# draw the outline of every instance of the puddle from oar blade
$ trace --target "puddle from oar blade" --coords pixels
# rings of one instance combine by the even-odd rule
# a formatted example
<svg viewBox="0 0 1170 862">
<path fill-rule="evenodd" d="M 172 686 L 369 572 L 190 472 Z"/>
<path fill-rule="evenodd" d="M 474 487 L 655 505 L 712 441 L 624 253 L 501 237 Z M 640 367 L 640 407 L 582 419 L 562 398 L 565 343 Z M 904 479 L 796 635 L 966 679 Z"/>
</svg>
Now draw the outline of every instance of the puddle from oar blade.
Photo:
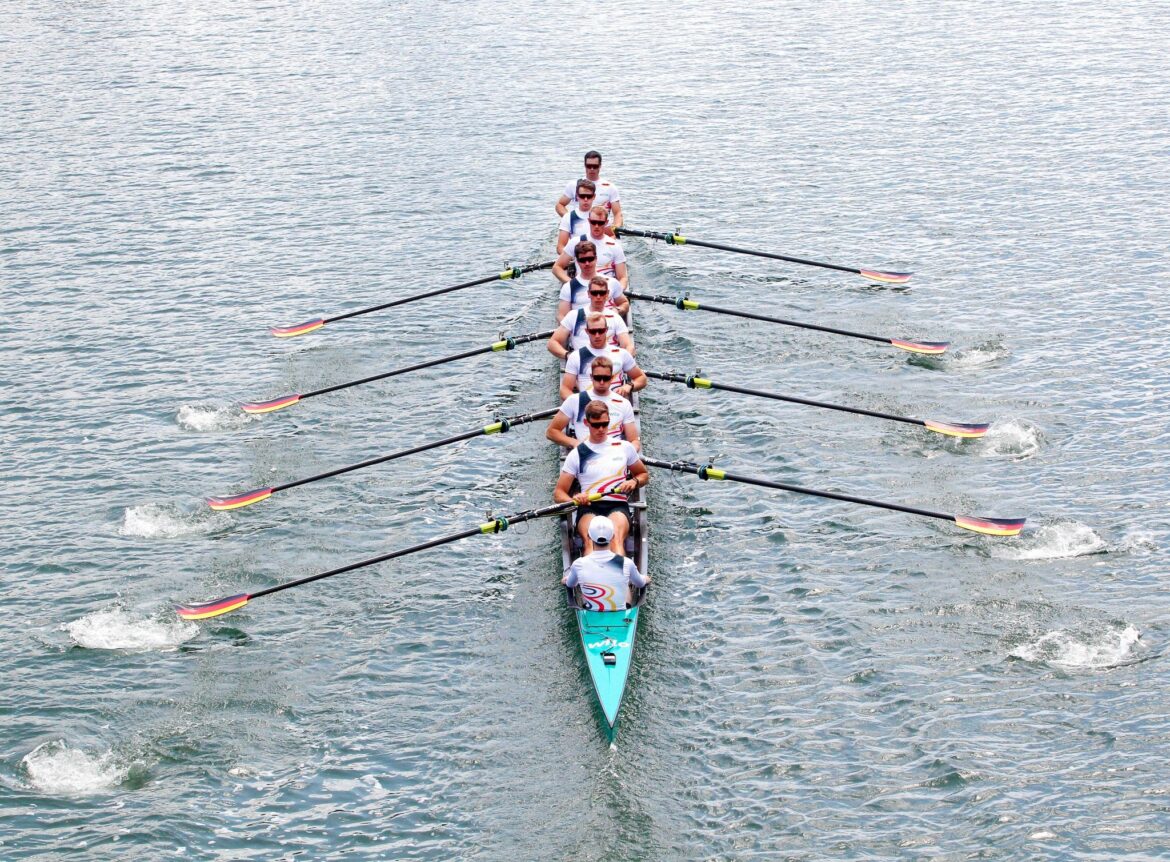
<svg viewBox="0 0 1170 862">
<path fill-rule="evenodd" d="M 206 432 L 241 428 L 257 420 L 257 416 L 246 413 L 236 406 L 211 405 L 207 404 L 187 404 L 181 406 L 176 415 L 176 423 L 185 430 L 200 432 Z"/>
<path fill-rule="evenodd" d="M 56 795 L 84 795 L 109 790 L 123 783 L 130 775 L 133 764 L 121 763 L 112 751 L 89 753 L 81 749 L 69 747 L 64 740 L 55 740 L 40 745 L 22 759 L 21 764 L 30 785 L 41 792 Z"/>
<path fill-rule="evenodd" d="M 991 555 L 996 558 L 1018 560 L 1041 560 L 1060 559 L 1106 553 L 1110 550 L 1106 541 L 1089 526 L 1075 521 L 1043 525 L 1011 543 L 998 543 L 991 548 Z"/>
<path fill-rule="evenodd" d="M 156 650 L 172 650 L 197 636 L 201 628 L 194 623 L 183 621 L 169 614 L 169 619 L 163 620 L 136 616 L 121 608 L 115 607 L 93 612 L 62 626 L 76 645 L 88 649 L 141 651 Z"/>
<path fill-rule="evenodd" d="M 145 538 L 178 538 L 188 536 L 208 534 L 227 527 L 231 520 L 226 514 L 214 512 L 204 507 L 193 510 L 187 510 L 175 504 L 148 503 L 143 505 L 127 507 L 124 511 L 122 521 L 118 529 L 118 535 Z"/>
<path fill-rule="evenodd" d="M 961 370 L 981 368 L 994 364 L 1008 357 L 1011 353 L 1002 342 L 996 339 L 987 341 L 981 344 L 967 347 L 951 348 L 944 356 L 943 361 L 946 368 L 953 370 Z"/>
<path fill-rule="evenodd" d="M 986 435 L 976 441 L 976 450 L 980 456 L 991 458 L 1008 458 L 1020 460 L 1033 456 L 1040 451 L 1044 441 L 1043 435 L 1039 428 L 1028 423 L 1016 420 L 994 421 Z"/>
<path fill-rule="evenodd" d="M 1129 658 L 1140 638 L 1140 631 L 1130 623 L 1114 622 L 1100 628 L 1085 631 L 1053 630 L 1011 649 L 1008 654 L 1012 658 L 1064 668 L 1089 670 L 1110 668 L 1122 663 Z"/>
</svg>

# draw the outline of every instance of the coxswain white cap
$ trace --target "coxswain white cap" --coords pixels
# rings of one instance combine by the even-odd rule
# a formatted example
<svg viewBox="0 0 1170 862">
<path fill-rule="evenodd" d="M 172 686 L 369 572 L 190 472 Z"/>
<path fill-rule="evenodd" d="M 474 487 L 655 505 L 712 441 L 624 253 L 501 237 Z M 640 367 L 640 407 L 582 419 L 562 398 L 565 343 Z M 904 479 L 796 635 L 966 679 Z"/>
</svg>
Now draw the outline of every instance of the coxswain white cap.
<svg viewBox="0 0 1170 862">
<path fill-rule="evenodd" d="M 590 522 L 588 529 L 588 534 L 590 538 L 595 544 L 602 545 L 608 545 L 614 535 L 614 528 L 613 523 L 608 517 L 602 516 L 595 516 Z"/>
</svg>

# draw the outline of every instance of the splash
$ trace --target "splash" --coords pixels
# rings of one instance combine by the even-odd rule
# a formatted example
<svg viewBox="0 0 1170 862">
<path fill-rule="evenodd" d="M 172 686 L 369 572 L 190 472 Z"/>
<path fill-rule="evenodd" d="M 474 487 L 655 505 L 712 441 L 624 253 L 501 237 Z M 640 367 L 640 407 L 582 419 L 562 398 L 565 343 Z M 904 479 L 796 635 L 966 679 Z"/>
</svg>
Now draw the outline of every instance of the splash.
<svg viewBox="0 0 1170 862">
<path fill-rule="evenodd" d="M 180 407 L 176 417 L 177 423 L 182 429 L 199 432 L 206 432 L 241 428 L 256 420 L 258 417 L 245 413 L 237 407 L 188 404 Z"/>
<path fill-rule="evenodd" d="M 203 510 L 187 513 L 176 506 L 150 503 L 126 508 L 118 531 L 119 535 L 148 538 L 172 538 L 204 534 L 223 528 L 230 520 L 228 516 Z"/>
<path fill-rule="evenodd" d="M 122 608 L 111 608 L 88 614 L 62 627 L 78 646 L 89 649 L 122 650 L 172 650 L 200 634 L 199 626 L 175 618 L 162 622 L 152 619 L 133 616 Z"/>
<path fill-rule="evenodd" d="M 98 754 L 90 754 L 80 749 L 69 748 L 63 739 L 42 744 L 25 756 L 21 762 L 31 785 L 40 791 L 51 794 L 74 795 L 90 794 L 113 788 L 125 781 L 130 771 L 130 766 L 119 764 L 111 751 Z"/>
<path fill-rule="evenodd" d="M 1063 630 L 1057 630 L 1046 633 L 1035 640 L 1018 646 L 1009 652 L 1009 656 L 1032 662 L 1073 669 L 1101 669 L 1116 666 L 1128 656 L 1140 638 L 1140 631 L 1131 625 L 1114 624 L 1102 631 L 1074 633 Z"/>
<path fill-rule="evenodd" d="M 982 368 L 996 363 L 1010 356 L 1008 349 L 1001 343 L 993 341 L 970 347 L 953 350 L 947 354 L 945 363 L 948 368 L 959 370 Z"/>
<path fill-rule="evenodd" d="M 985 457 L 998 458 L 1009 458 L 1020 460 L 1033 456 L 1042 448 L 1044 438 L 1039 429 L 1027 423 L 1010 420 L 1001 422 L 994 422 L 986 435 L 979 440 L 979 454 Z"/>
<path fill-rule="evenodd" d="M 1044 525 L 1022 540 L 1010 543 L 995 544 L 991 552 L 996 558 L 1020 560 L 1038 560 L 1071 558 L 1108 552 L 1109 548 L 1104 539 L 1088 526 L 1077 522 L 1065 522 L 1056 524 Z"/>
</svg>

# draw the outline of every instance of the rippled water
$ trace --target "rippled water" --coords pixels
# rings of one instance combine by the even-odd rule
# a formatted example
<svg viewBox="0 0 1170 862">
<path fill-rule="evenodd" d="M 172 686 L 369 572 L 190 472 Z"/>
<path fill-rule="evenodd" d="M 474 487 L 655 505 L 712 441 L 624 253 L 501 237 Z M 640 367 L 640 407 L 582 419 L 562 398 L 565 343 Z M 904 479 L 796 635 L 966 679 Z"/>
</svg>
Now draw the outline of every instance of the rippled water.
<svg viewBox="0 0 1170 862">
<path fill-rule="evenodd" d="M 0 436 L 6 460 L 0 858 L 366 859 L 1157 858 L 1169 843 L 1167 647 L 1166 327 L 1168 13 L 1162 4 L 901 4 L 609 5 L 589 19 L 538 5 L 29 4 L 8 10 L 0 36 L 0 268 L 6 306 Z M 264 328 L 352 309 L 550 257 L 553 201 L 589 147 L 602 149 L 632 226 L 859 266 L 916 271 L 908 287 L 878 287 L 828 271 L 629 240 L 634 282 L 641 289 L 886 336 L 953 341 L 944 358 L 915 357 L 875 344 L 650 304 L 637 309 L 642 366 L 918 418 L 993 423 L 986 439 L 960 442 L 904 425 L 660 382 L 643 399 L 646 448 L 660 458 L 713 459 L 726 470 L 949 512 L 1030 518 L 1019 539 L 990 539 L 906 515 L 656 472 L 651 489 L 652 588 L 615 750 L 603 738 L 560 591 L 555 524 L 540 522 L 258 600 L 240 612 L 195 626 L 176 622 L 170 606 L 277 584 L 548 501 L 557 458 L 532 425 L 279 494 L 245 511 L 210 513 L 201 498 L 275 484 L 550 405 L 556 373 L 538 345 L 317 398 L 275 415 L 250 418 L 235 405 L 354 378 L 549 325 L 552 280 L 532 275 L 276 341 Z"/>
</svg>

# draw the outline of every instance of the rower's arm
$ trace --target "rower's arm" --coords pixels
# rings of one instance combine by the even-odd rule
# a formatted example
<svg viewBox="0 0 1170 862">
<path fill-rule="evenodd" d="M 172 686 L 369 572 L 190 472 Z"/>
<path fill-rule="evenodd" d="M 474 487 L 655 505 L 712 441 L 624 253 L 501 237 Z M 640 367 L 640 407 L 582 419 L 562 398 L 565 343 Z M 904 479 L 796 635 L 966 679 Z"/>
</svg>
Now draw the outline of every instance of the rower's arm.
<svg viewBox="0 0 1170 862">
<path fill-rule="evenodd" d="M 628 299 L 623 292 L 618 299 L 614 300 L 614 308 L 623 318 L 627 318 L 629 313 L 630 303 Z"/>
<path fill-rule="evenodd" d="M 572 307 L 570 302 L 566 300 L 560 300 L 558 304 L 556 320 L 559 322 L 569 313 Z"/>
<path fill-rule="evenodd" d="M 633 392 L 639 391 L 645 388 L 648 382 L 647 374 L 636 365 L 627 372 Z"/>
<path fill-rule="evenodd" d="M 558 256 L 562 254 L 566 245 L 570 237 L 569 231 L 563 230 L 558 230 L 557 252 Z"/>
<path fill-rule="evenodd" d="M 555 208 L 557 215 L 563 217 L 568 208 L 571 199 L 568 196 L 562 195 L 558 200 Z"/>
<path fill-rule="evenodd" d="M 612 218 L 612 222 L 610 226 L 614 229 L 620 228 L 624 224 L 620 202 L 613 202 L 611 206 Z"/>
<path fill-rule="evenodd" d="M 570 282 L 570 277 L 565 268 L 572 261 L 572 257 L 566 253 L 562 253 L 552 267 L 552 272 L 561 284 Z"/>
<path fill-rule="evenodd" d="M 629 422 L 622 425 L 624 439 L 630 442 L 639 453 L 641 452 L 640 440 L 637 423 L 635 422 Z M 564 414 L 557 414 L 562 416 Z"/>
<path fill-rule="evenodd" d="M 554 332 L 547 342 L 547 348 L 556 358 L 564 360 L 568 355 L 569 351 L 567 347 L 570 335 L 569 331 L 560 325 Z"/>
<path fill-rule="evenodd" d="M 631 356 L 635 355 L 635 346 L 630 332 L 628 330 L 617 336 L 618 345 L 626 350 L 631 354 Z"/>
<path fill-rule="evenodd" d="M 628 291 L 629 283 L 628 268 L 625 262 L 615 263 L 614 270 L 615 276 L 622 285 L 623 293 Z"/>
<path fill-rule="evenodd" d="M 570 437 L 566 432 L 569 422 L 569 418 L 563 413 L 558 411 L 549 424 L 546 430 L 546 438 L 557 445 L 570 449 L 576 446 L 580 441 L 573 437 Z"/>
<path fill-rule="evenodd" d="M 553 494 L 554 501 L 560 503 L 566 503 L 574 500 L 569 491 L 575 478 L 572 474 L 561 472 Z"/>
<path fill-rule="evenodd" d="M 562 375 L 560 386 L 560 395 L 562 402 L 572 394 L 575 389 L 577 380 L 577 375 L 567 372 Z M 645 380 L 645 376 L 643 373 L 643 380 Z"/>
</svg>

